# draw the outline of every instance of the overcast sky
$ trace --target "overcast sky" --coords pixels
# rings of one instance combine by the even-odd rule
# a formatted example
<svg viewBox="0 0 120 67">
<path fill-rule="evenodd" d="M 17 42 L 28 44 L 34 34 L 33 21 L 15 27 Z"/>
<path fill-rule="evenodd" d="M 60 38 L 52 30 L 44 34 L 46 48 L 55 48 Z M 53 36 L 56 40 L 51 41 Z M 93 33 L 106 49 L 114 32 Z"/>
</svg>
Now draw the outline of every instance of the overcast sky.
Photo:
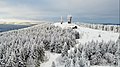
<svg viewBox="0 0 120 67">
<path fill-rule="evenodd" d="M 104 18 L 108 17 L 113 18 L 118 18 L 119 16 L 119 0 L 0 0 L 0 18 L 11 17 L 15 17 L 30 18 L 47 17 L 52 17 L 61 16 L 61 15 L 65 16 L 69 14 L 72 14 L 73 16 L 80 17 L 90 17 L 94 18 L 95 17 L 100 18 L 98 17 Z"/>
</svg>

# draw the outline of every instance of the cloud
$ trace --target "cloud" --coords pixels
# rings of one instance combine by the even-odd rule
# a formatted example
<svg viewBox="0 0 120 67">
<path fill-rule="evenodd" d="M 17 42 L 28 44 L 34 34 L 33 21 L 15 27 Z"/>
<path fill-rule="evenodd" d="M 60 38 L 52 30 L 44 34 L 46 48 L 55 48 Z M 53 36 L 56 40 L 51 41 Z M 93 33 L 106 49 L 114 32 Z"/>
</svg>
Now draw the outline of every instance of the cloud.
<svg viewBox="0 0 120 67">
<path fill-rule="evenodd" d="M 3 0 L 1 1 L 0 2 L 0 17 L 4 16 L 17 17 L 29 17 L 31 18 L 40 17 L 55 16 L 66 15 L 70 13 L 73 15 L 77 16 L 94 17 L 118 17 L 119 13 L 119 0 Z"/>
<path fill-rule="evenodd" d="M 3 15 L 7 17 L 7 16 L 14 17 L 33 17 L 42 15 L 40 11 L 39 9 L 39 11 L 25 5 L 20 4 L 23 6 L 17 5 L 18 6 L 7 4 L 9 3 L 4 2 L 0 2 L 0 15 L 2 15 L 3 17 Z"/>
</svg>

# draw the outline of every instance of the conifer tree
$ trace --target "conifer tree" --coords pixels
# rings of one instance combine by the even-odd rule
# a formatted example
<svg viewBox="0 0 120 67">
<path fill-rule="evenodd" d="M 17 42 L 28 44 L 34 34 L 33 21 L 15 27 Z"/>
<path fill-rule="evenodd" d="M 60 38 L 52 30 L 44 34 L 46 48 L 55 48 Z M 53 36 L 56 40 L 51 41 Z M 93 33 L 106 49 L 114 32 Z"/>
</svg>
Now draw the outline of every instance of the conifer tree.
<svg viewBox="0 0 120 67">
<path fill-rule="evenodd" d="M 65 42 L 63 46 L 62 53 L 62 57 L 66 55 L 67 57 L 68 55 L 68 48 L 69 48 L 66 42 Z"/>
</svg>

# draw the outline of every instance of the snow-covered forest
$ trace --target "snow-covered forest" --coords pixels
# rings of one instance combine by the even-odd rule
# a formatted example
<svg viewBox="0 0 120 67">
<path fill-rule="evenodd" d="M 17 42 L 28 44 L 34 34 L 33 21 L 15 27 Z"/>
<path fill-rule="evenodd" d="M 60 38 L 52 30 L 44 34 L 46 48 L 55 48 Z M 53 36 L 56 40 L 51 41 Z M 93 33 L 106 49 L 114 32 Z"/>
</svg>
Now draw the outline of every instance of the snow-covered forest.
<svg viewBox="0 0 120 67">
<path fill-rule="evenodd" d="M 15 30 L 3 32 L 0 33 L 0 67 L 43 67 L 47 67 L 44 65 L 49 65 L 52 67 L 90 67 L 95 65 L 102 66 L 117 66 L 119 67 L 120 63 L 120 34 L 118 37 L 119 28 L 114 28 L 117 29 L 116 33 L 109 31 L 110 32 L 106 31 L 103 31 L 87 29 L 86 28 L 100 29 L 101 28 L 96 28 L 96 24 L 91 27 L 84 25 L 86 24 L 81 25 L 69 24 L 59 24 L 45 23 L 41 23 L 37 25 L 35 25 L 30 27 L 17 30 Z M 114 39 L 107 39 L 107 41 L 104 40 L 104 35 L 107 36 L 106 34 L 105 33 L 107 32 L 107 34 L 110 33 L 110 35 L 108 35 L 108 37 L 112 38 Z M 54 54 L 53 57 L 54 60 L 51 62 L 51 56 L 46 55 L 47 51 L 50 54 Z M 77 28 L 76 29 L 72 29 L 71 27 L 68 26 L 77 26 Z M 89 35 L 91 31 L 93 35 Z M 47 62 L 50 62 L 50 64 L 47 64 Z M 92 39 L 94 40 L 90 40 L 90 38 Z M 98 31 L 99 34 L 97 34 Z M 84 44 L 83 42 L 84 40 Z"/>
<path fill-rule="evenodd" d="M 60 60 L 56 61 L 60 64 L 57 64 L 58 66 L 55 67 L 61 67 L 60 65 L 62 65 L 62 67 L 84 67 L 88 67 L 96 65 L 104 65 L 117 66 L 119 62 L 118 61 L 119 57 L 120 59 L 120 47 L 118 50 L 118 45 L 120 44 L 120 40 L 119 38 L 116 42 L 112 41 L 107 42 L 107 43 L 103 41 L 101 42 L 96 41 L 95 43 L 95 41 L 89 42 L 85 44 L 79 44 L 79 46 L 77 47 L 71 48 L 73 49 L 67 50 L 69 49 L 65 47 L 68 47 L 66 43 L 64 44 L 61 56 L 58 58 Z"/>
<path fill-rule="evenodd" d="M 61 53 L 62 49 L 62 47 L 65 41 L 69 46 L 73 47 L 76 43 L 75 38 L 77 37 L 76 33 L 78 32 L 71 30 L 73 29 L 64 29 L 64 30 L 59 27 L 56 27 L 50 24 L 44 23 L 46 24 L 41 24 L 31 27 L 25 29 L 15 30 L 7 32 L 0 33 L 0 66 L 7 67 L 5 66 L 14 67 L 20 67 L 18 66 L 25 67 L 31 67 L 29 66 L 34 67 L 34 66 L 37 67 L 41 65 L 39 64 L 45 61 L 43 60 L 47 59 L 45 57 L 45 50 L 48 50 L 52 52 Z"/>
<path fill-rule="evenodd" d="M 78 23 L 78 25 L 84 27 L 94 29 L 100 30 L 107 31 L 119 32 L 120 34 L 120 26 L 118 25 L 107 25 L 99 24 L 95 24 L 83 23 Z"/>
</svg>

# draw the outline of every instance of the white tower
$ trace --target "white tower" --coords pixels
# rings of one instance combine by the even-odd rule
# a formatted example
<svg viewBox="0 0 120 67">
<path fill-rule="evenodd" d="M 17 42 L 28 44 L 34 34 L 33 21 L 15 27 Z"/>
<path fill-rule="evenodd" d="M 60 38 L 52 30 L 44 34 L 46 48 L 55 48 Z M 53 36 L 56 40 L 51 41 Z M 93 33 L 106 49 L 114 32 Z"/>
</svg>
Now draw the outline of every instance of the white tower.
<svg viewBox="0 0 120 67">
<path fill-rule="evenodd" d="M 71 23 L 72 19 L 72 15 L 68 15 L 67 18 L 69 25 Z"/>
</svg>

